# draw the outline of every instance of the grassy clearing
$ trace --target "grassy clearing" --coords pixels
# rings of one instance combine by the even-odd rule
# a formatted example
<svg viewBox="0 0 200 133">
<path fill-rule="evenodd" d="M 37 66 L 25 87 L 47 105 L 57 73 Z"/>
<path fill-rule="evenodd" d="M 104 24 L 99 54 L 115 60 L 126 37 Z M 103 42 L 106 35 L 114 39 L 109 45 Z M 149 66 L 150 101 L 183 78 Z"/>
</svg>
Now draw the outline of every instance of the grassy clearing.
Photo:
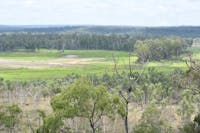
<svg viewBox="0 0 200 133">
<path fill-rule="evenodd" d="M 60 57 L 65 55 L 64 53 L 58 52 L 54 50 L 39 50 L 41 51 L 33 52 L 1 52 L 0 54 L 0 58 L 13 59 L 52 59 Z"/>
<path fill-rule="evenodd" d="M 180 61 L 162 61 L 160 62 L 150 62 L 146 64 L 146 67 L 155 67 L 157 70 L 162 71 L 168 71 L 173 70 L 179 68 L 183 69 L 184 71 L 187 67 L 185 63 L 186 62 Z"/>
<path fill-rule="evenodd" d="M 68 55 L 76 55 L 81 58 L 104 58 L 104 60 L 96 61 L 89 63 L 91 64 L 86 64 L 80 67 L 77 66 L 79 65 L 74 65 L 74 68 L 55 67 L 51 68 L 47 68 L 43 69 L 44 68 L 38 69 L 26 69 L 22 68 L 18 69 L 0 69 L 0 77 L 2 77 L 6 80 L 28 80 L 47 79 L 58 78 L 63 77 L 70 73 L 84 74 L 95 73 L 100 74 L 106 72 L 110 72 L 112 68 L 113 64 L 113 54 L 115 57 L 119 57 L 119 64 L 121 64 L 125 63 L 128 58 L 128 53 L 124 52 L 114 51 L 94 50 L 67 50 L 63 53 L 56 50 L 39 50 L 41 51 L 33 52 L 22 52 L 4 53 L 0 53 L 0 59 L 11 59 L 22 60 L 20 59 L 27 60 L 39 60 L 37 61 L 45 60 L 58 59 L 56 58 L 64 57 Z"/>
<path fill-rule="evenodd" d="M 84 68 L 84 70 L 79 68 L 54 68 L 52 69 L 1 69 L 0 72 L 0 77 L 2 77 L 6 80 L 20 80 L 18 81 L 26 80 L 30 80 L 45 79 L 43 80 L 58 78 L 65 77 L 67 74 L 72 73 L 82 74 L 93 73 L 100 73 L 101 71 L 101 69 L 93 68 Z"/>
<path fill-rule="evenodd" d="M 90 63 L 91 64 L 86 64 L 81 67 L 73 67 L 69 68 L 59 67 L 35 69 L 0 69 L 0 77 L 2 77 L 7 80 L 27 80 L 48 79 L 64 77 L 68 74 L 72 73 L 83 74 L 87 74 L 92 73 L 101 74 L 106 72 L 111 73 L 113 69 L 113 55 L 115 56 L 118 62 L 118 65 L 122 67 L 128 64 L 128 55 L 130 55 L 126 52 L 115 51 L 95 50 L 67 50 L 63 53 L 56 50 L 39 50 L 41 51 L 27 53 L 27 52 L 2 53 L 0 53 L 0 59 L 19 59 L 32 60 L 30 59 L 39 60 L 50 60 L 55 59 L 69 55 L 76 55 L 80 58 L 104 58 L 104 60 L 95 61 Z M 165 61 L 157 62 L 151 62 L 144 64 L 145 69 L 146 68 L 151 67 L 155 67 L 158 71 L 167 72 L 171 71 L 177 68 L 180 68 L 184 70 L 187 69 L 185 62 L 178 60 L 163 60 Z M 192 52 L 195 59 L 200 59 L 200 48 L 191 48 L 190 51 Z M 131 62 L 134 63 L 137 59 L 137 57 L 133 54 L 131 58 Z M 136 71 L 140 70 L 137 67 Z M 185 58 L 184 56 L 181 58 Z"/>
<path fill-rule="evenodd" d="M 94 58 L 92 57 L 99 58 L 105 58 L 107 60 L 112 60 L 112 57 L 113 55 L 117 57 L 123 58 L 128 56 L 127 53 L 127 52 L 114 51 L 98 50 L 65 50 L 65 52 L 61 52 L 56 50 L 47 50 L 43 49 L 36 52 L 1 52 L 0 54 L 0 58 L 17 59 L 54 59 L 56 58 L 65 56 L 70 55 L 76 55 L 82 58 Z"/>
</svg>

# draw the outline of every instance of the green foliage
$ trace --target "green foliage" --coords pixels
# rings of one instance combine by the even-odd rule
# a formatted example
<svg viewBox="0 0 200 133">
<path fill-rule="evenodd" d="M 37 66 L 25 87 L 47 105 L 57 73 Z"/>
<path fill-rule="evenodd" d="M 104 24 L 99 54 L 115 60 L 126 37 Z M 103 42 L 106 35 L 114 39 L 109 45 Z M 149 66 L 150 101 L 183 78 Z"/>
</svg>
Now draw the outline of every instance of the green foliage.
<svg viewBox="0 0 200 133">
<path fill-rule="evenodd" d="M 60 94 L 56 96 L 51 100 L 51 104 L 55 113 L 64 118 L 71 118 L 80 117 L 88 119 L 93 130 L 96 130 L 98 126 L 95 124 L 98 124 L 98 120 L 99 122 L 103 116 L 112 116 L 115 111 L 113 104 L 117 104 L 119 100 L 116 96 L 114 97 L 110 94 L 106 88 L 102 86 L 93 86 L 91 82 L 89 80 L 85 79 L 79 79 L 72 85 L 67 89 L 65 90 Z"/>
<path fill-rule="evenodd" d="M 184 122 L 186 122 L 190 121 L 192 113 L 193 113 L 195 108 L 193 102 L 192 91 L 187 89 L 183 91 L 182 95 L 182 99 L 179 106 L 180 106 L 178 110 L 178 114 L 179 114 Z"/>
<path fill-rule="evenodd" d="M 146 62 L 150 59 L 151 53 L 151 52 L 147 44 L 142 41 L 138 41 L 137 40 L 136 45 L 135 47 L 138 59 L 140 62 Z"/>
<path fill-rule="evenodd" d="M 45 117 L 45 128 L 49 130 L 49 133 L 56 133 L 54 132 L 58 131 L 59 127 L 61 127 L 63 125 L 63 121 L 62 121 L 61 117 L 53 115 L 49 115 L 49 117 L 48 115 L 46 119 Z"/>
<path fill-rule="evenodd" d="M 64 123 L 63 122 L 60 116 L 58 116 L 54 114 L 50 114 L 50 115 L 43 117 L 43 126 L 39 127 L 39 129 L 37 129 L 37 133 L 57 133 L 61 132 L 59 130 L 59 128 L 63 126 Z"/>
<path fill-rule="evenodd" d="M 172 130 L 170 126 L 168 125 L 166 121 L 162 120 L 161 115 L 161 110 L 159 109 L 158 108 L 155 104 L 155 103 L 152 102 L 152 103 L 148 105 L 148 106 L 143 113 L 138 125 L 137 124 L 135 128 L 134 129 L 134 133 L 156 133 L 167 132 L 171 132 Z"/>
<path fill-rule="evenodd" d="M 134 101 L 138 103 L 136 104 L 143 104 L 141 103 L 143 100 L 144 93 L 142 89 L 138 87 L 136 87 L 133 91 L 133 93 L 131 93 L 133 100 Z"/>
<path fill-rule="evenodd" d="M 199 133 L 200 131 L 200 114 L 196 115 L 193 121 L 194 122 L 189 122 L 184 124 L 182 128 L 180 128 L 181 133 Z"/>
<path fill-rule="evenodd" d="M 175 37 L 171 37 L 169 38 L 165 38 L 149 39 L 142 41 L 137 41 L 135 45 L 137 57 L 138 57 L 138 61 L 141 62 L 155 61 L 159 61 L 163 59 L 168 59 L 172 57 L 173 56 L 178 56 L 182 53 L 183 53 L 186 48 L 186 44 L 185 40 L 184 40 L 180 38 Z"/>
<path fill-rule="evenodd" d="M 19 116 L 22 112 L 21 108 L 17 105 L 12 105 L 8 106 L 0 106 L 0 126 L 1 124 L 4 125 L 6 128 L 13 129 L 15 126 L 20 120 Z"/>
<path fill-rule="evenodd" d="M 197 126 L 200 126 L 200 112 L 199 114 L 195 116 L 194 121 L 195 122 L 199 125 Z"/>
<path fill-rule="evenodd" d="M 82 49 L 94 49 L 115 50 L 128 50 L 133 47 L 133 43 L 134 44 L 136 39 L 141 37 L 134 36 L 113 34 L 99 34 L 91 33 L 93 34 L 85 33 L 79 33 L 75 32 L 77 33 L 67 33 L 63 34 L 57 33 L 53 34 L 49 33 L 44 34 L 36 33 L 18 33 L 6 34 L 0 35 L 0 51 L 12 51 L 21 49 L 25 49 L 27 51 L 34 51 L 42 48 L 51 49 L 55 49 L 63 51 L 66 49 L 77 49 L 75 50 Z"/>
<path fill-rule="evenodd" d="M 137 98 L 137 102 L 140 98 L 142 103 L 143 101 L 146 104 L 150 101 L 154 100 L 161 101 L 166 98 L 170 95 L 171 91 L 169 83 L 169 75 L 166 73 L 162 73 L 157 71 L 153 68 L 148 68 L 148 70 L 140 76 L 140 77 L 137 84 L 137 88 L 134 90 L 133 91 L 133 95 L 135 98 L 133 99 Z"/>
<path fill-rule="evenodd" d="M 193 122 L 189 122 L 191 123 L 188 123 L 184 125 L 182 125 L 184 126 L 180 129 L 181 133 L 195 133 L 195 124 Z"/>
</svg>

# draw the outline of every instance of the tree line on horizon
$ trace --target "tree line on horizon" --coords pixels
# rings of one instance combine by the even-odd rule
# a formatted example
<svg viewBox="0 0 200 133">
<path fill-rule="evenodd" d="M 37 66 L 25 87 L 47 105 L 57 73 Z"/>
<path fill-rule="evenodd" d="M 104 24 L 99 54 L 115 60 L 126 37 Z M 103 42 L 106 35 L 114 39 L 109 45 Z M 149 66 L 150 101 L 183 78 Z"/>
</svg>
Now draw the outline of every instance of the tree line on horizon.
<svg viewBox="0 0 200 133">
<path fill-rule="evenodd" d="M 69 32 L 79 32 L 83 33 L 100 34 L 123 34 L 136 35 L 140 34 L 142 35 L 155 37 L 158 36 L 160 37 L 165 36 L 177 36 L 187 38 L 192 38 L 199 37 L 200 31 L 200 26 L 163 26 L 151 27 L 139 26 L 141 27 L 133 26 L 110 26 L 86 25 L 38 25 L 23 25 L 19 26 L 15 25 L 7 26 L 9 25 L 0 25 L 0 33 L 15 33 L 24 32 L 29 33 L 27 32 L 42 33 L 50 33 Z"/>
<path fill-rule="evenodd" d="M 0 52 L 9 52 L 21 50 L 32 52 L 42 49 L 56 49 L 59 51 L 63 52 L 66 50 L 115 50 L 122 51 L 135 52 L 138 57 L 138 61 L 141 62 L 154 61 L 152 60 L 158 61 L 164 59 L 169 59 L 176 55 L 176 57 L 185 52 L 186 49 L 192 45 L 193 41 L 192 39 L 186 39 L 179 37 L 150 37 L 138 35 L 139 36 L 131 36 L 127 34 L 120 35 L 114 34 L 87 34 L 79 33 L 57 34 L 48 34 L 21 33 L 17 34 L 4 34 L 0 35 Z"/>
<path fill-rule="evenodd" d="M 130 51 L 128 50 L 133 49 L 134 43 L 135 45 L 136 40 L 142 40 L 145 38 L 142 36 L 131 36 L 127 34 L 122 35 L 110 34 L 112 35 L 92 34 L 75 33 L 57 34 L 44 34 L 24 33 L 15 33 L 13 34 L 1 34 L 0 37 L 0 51 L 15 51 L 19 49 L 24 49 L 28 51 L 35 51 L 41 49 L 55 49 L 65 51 L 63 50 L 70 49 L 77 50 L 84 49 L 88 49 L 88 50 L 92 49 L 113 50 Z"/>
</svg>

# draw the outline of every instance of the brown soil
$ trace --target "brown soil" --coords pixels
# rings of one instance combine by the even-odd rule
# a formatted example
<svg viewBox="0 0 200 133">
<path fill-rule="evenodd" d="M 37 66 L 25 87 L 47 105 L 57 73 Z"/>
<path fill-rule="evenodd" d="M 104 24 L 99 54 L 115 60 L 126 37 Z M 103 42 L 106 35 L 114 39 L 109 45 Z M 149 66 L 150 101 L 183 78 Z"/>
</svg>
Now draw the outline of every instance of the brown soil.
<svg viewBox="0 0 200 133">
<path fill-rule="evenodd" d="M 43 68 L 60 67 L 64 67 L 68 68 L 73 67 L 81 67 L 81 66 L 93 63 L 100 61 L 103 61 L 103 58 L 81 58 L 75 55 L 69 55 L 67 56 L 55 59 L 47 60 L 29 59 L 31 60 L 25 59 L 10 59 L 0 58 L 0 69 L 13 69 L 24 68 L 39 69 Z"/>
</svg>

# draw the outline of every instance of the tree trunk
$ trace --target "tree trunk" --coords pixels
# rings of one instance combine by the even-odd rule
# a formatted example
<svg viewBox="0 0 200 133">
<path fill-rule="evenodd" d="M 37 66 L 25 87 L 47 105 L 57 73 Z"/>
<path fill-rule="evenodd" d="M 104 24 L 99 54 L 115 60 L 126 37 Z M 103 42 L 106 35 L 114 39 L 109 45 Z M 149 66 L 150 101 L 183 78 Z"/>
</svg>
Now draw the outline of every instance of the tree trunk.
<svg viewBox="0 0 200 133">
<path fill-rule="evenodd" d="M 144 91 L 144 96 L 145 100 L 144 98 L 145 102 L 145 106 L 147 104 L 148 96 L 147 88 L 145 86 Z"/>
<path fill-rule="evenodd" d="M 103 120 L 103 133 L 106 133 L 106 122 L 104 117 Z"/>
<path fill-rule="evenodd" d="M 97 132 L 96 131 L 94 127 L 92 127 L 92 129 L 93 133 Z"/>
<path fill-rule="evenodd" d="M 124 121 L 125 127 L 125 133 L 128 133 L 128 116 L 126 116 Z"/>
<path fill-rule="evenodd" d="M 92 129 L 92 133 L 96 133 L 96 130 L 93 122 L 92 121 L 91 119 L 90 122 L 90 126 Z"/>
<path fill-rule="evenodd" d="M 65 48 L 65 44 L 63 44 L 62 47 L 62 52 L 64 53 Z"/>
<path fill-rule="evenodd" d="M 129 133 L 128 126 L 128 105 L 129 103 L 127 101 L 126 106 L 126 115 L 124 120 L 125 128 L 125 133 Z"/>
</svg>

